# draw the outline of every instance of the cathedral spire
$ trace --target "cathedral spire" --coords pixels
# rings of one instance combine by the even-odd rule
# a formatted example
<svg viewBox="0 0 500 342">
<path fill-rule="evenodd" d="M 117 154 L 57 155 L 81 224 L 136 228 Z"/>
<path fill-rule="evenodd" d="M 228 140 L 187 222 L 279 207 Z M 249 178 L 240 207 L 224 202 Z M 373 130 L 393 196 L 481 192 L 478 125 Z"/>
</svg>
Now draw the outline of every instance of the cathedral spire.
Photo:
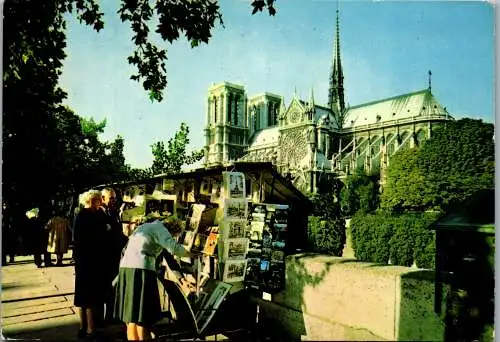
<svg viewBox="0 0 500 342">
<path fill-rule="evenodd" d="M 312 108 L 316 107 L 315 106 L 314 95 L 314 90 L 312 86 L 311 90 L 310 99 L 310 101 L 309 101 Z"/>
<path fill-rule="evenodd" d="M 335 112 L 339 114 L 343 112 L 345 108 L 344 92 L 343 81 L 343 73 L 341 61 L 340 46 L 340 36 L 339 13 L 338 4 L 337 2 L 336 21 L 336 31 L 333 55 L 332 68 L 330 79 L 329 93 L 328 102 L 328 106 Z"/>
<path fill-rule="evenodd" d="M 428 89 L 430 93 L 432 89 L 432 73 L 430 69 L 428 72 Z"/>
</svg>

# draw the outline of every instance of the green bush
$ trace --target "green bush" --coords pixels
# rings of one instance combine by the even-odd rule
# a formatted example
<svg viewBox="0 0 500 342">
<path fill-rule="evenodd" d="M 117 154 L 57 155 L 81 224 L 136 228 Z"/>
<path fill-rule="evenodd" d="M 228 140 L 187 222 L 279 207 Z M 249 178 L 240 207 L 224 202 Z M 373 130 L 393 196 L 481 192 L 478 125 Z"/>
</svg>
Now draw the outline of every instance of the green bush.
<svg viewBox="0 0 500 342">
<path fill-rule="evenodd" d="M 354 252 L 357 259 L 363 261 L 375 262 L 375 257 L 377 253 L 376 232 L 377 231 L 371 228 L 377 226 L 377 216 L 375 215 L 358 212 L 352 217 L 350 226 Z"/>
<path fill-rule="evenodd" d="M 434 268 L 435 247 L 434 231 L 429 230 L 428 226 L 437 218 L 436 214 L 420 213 L 408 213 L 400 215 L 392 215 L 380 212 L 370 214 L 358 213 L 354 215 L 351 221 L 351 232 L 354 252 L 357 259 L 363 261 L 381 263 L 388 263 L 390 257 L 392 265 L 411 266 L 415 260 L 418 267 L 425 268 Z"/>
<path fill-rule="evenodd" d="M 390 245 L 391 237 L 393 234 L 393 223 L 387 220 L 380 220 L 380 218 L 377 218 L 378 222 L 377 221 L 376 229 L 373 229 L 373 225 L 370 229 L 374 230 L 373 235 L 375 239 L 373 248 L 375 249 L 375 254 L 372 262 L 383 263 L 387 264 L 389 262 L 390 254 Z"/>
<path fill-rule="evenodd" d="M 422 213 L 418 214 L 418 219 L 414 221 L 415 223 L 413 229 L 415 238 L 414 255 L 414 259 L 418 268 L 435 269 L 435 257 L 436 247 L 435 231 L 428 228 L 430 225 L 441 217 L 441 213 L 428 212 L 430 213 Z"/>
<path fill-rule="evenodd" d="M 391 263 L 395 265 L 406 266 L 410 267 L 413 263 L 414 253 L 414 239 L 412 227 L 413 221 L 413 217 L 405 215 L 403 216 L 395 216 L 390 219 L 394 225 L 394 232 L 390 240 L 390 253 Z"/>
<path fill-rule="evenodd" d="M 309 216 L 308 231 L 309 244 L 314 252 L 337 256 L 341 256 L 344 246 L 346 238 L 345 231 L 345 221 L 342 219 L 325 219 L 324 217 L 314 216 Z"/>
</svg>

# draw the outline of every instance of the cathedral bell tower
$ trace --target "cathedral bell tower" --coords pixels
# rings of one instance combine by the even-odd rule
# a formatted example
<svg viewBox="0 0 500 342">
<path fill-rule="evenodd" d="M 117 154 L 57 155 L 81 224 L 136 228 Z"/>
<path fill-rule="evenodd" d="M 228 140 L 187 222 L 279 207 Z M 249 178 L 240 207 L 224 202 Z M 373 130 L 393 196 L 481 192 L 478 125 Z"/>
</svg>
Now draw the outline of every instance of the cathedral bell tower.
<svg viewBox="0 0 500 342">
<path fill-rule="evenodd" d="M 204 163 L 205 167 L 221 165 L 236 160 L 242 156 L 247 145 L 248 136 L 247 117 L 247 97 L 243 86 L 232 84 L 224 81 L 224 83 L 213 85 L 208 89 L 206 122 L 204 131 L 205 139 L 205 158 Z"/>
</svg>

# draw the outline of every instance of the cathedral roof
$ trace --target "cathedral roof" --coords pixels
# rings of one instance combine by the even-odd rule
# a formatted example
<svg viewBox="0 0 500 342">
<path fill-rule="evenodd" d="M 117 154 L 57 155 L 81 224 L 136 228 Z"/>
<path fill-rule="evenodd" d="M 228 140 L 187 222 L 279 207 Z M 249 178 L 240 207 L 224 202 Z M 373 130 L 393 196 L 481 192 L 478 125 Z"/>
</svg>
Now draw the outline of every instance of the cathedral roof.
<svg viewBox="0 0 500 342">
<path fill-rule="evenodd" d="M 356 128 L 361 126 L 379 123 L 386 123 L 392 121 L 415 118 L 417 117 L 434 116 L 438 115 L 443 116 L 449 116 L 446 110 L 435 98 L 429 89 L 419 91 L 415 92 L 354 106 L 348 108 L 347 114 L 344 122 L 343 129 Z"/>
<path fill-rule="evenodd" d="M 268 128 L 259 131 L 255 133 L 250 143 L 249 150 L 257 149 L 267 147 L 274 147 L 278 145 L 279 129 L 278 125 Z"/>
<path fill-rule="evenodd" d="M 325 117 L 328 117 L 330 122 L 334 122 L 333 121 L 332 111 L 328 108 L 327 107 L 315 104 L 314 109 L 314 114 L 313 123 L 318 123 L 321 119 L 322 123 L 325 119 Z M 299 102 L 305 107 L 306 107 L 310 104 L 309 103 L 303 100 L 299 99 Z"/>
</svg>

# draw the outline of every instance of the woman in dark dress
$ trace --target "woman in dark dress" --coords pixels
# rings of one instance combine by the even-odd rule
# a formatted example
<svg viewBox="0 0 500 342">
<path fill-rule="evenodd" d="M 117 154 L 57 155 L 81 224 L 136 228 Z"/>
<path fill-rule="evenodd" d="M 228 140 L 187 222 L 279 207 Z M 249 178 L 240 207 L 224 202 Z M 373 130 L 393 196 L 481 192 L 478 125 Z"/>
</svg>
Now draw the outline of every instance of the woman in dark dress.
<svg viewBox="0 0 500 342">
<path fill-rule="evenodd" d="M 95 335 L 95 323 L 100 321 L 101 317 L 96 317 L 105 303 L 106 279 L 106 268 L 103 259 L 106 248 L 104 245 L 105 241 L 107 218 L 103 211 L 99 209 L 102 201 L 101 192 L 96 190 L 90 190 L 82 196 L 83 207 L 75 218 L 74 227 L 74 252 L 73 252 L 75 263 L 75 290 L 74 305 L 78 308 L 80 320 L 80 329 L 78 335 L 80 338 L 85 337 L 91 337 Z"/>
</svg>

